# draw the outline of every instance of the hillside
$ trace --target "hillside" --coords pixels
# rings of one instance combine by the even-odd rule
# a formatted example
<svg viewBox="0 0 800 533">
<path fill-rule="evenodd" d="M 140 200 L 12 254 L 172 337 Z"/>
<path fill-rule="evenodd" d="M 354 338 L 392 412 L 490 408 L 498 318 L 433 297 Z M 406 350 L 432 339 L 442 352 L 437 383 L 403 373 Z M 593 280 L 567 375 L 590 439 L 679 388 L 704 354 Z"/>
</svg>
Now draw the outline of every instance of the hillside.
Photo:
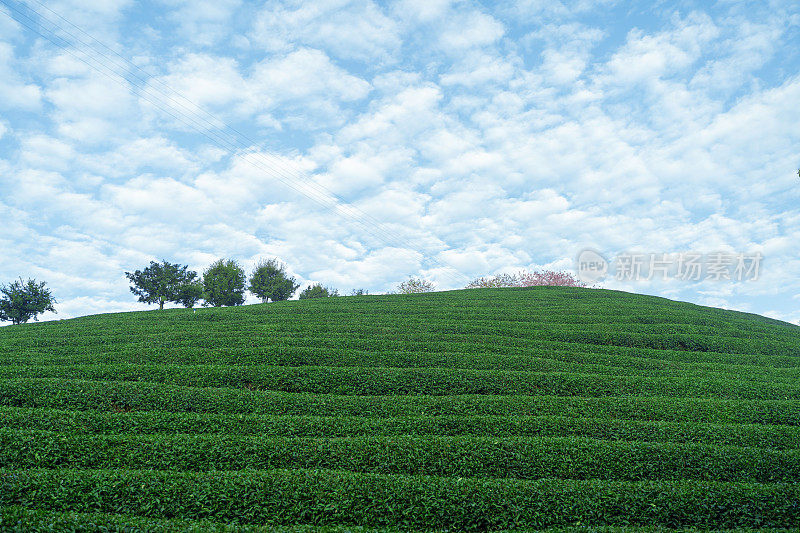
<svg viewBox="0 0 800 533">
<path fill-rule="evenodd" d="M 316 531 L 319 524 L 336 531 L 381 529 L 466 531 L 582 526 L 657 526 L 667 528 L 779 528 L 800 523 L 800 328 L 763 317 L 607 290 L 544 287 L 527 289 L 480 289 L 416 295 L 345 297 L 227 308 L 133 312 L 0 328 L 0 529 L 168 531 L 260 531 L 257 525 L 292 526 L 279 531 Z"/>
</svg>

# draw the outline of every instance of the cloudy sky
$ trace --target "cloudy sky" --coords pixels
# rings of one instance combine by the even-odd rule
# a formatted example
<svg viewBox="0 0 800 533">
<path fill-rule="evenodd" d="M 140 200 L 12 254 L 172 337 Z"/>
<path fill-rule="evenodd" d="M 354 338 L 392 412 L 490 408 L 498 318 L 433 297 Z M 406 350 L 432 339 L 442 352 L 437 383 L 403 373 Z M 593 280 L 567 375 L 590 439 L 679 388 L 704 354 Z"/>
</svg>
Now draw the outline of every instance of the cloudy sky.
<svg viewBox="0 0 800 533">
<path fill-rule="evenodd" d="M 163 258 L 201 271 L 218 257 L 235 258 L 248 270 L 259 258 L 279 257 L 303 283 L 318 281 L 347 293 L 356 287 L 384 293 L 412 274 L 434 280 L 440 289 L 459 288 L 475 277 L 526 268 L 572 269 L 581 250 L 594 249 L 613 264 L 603 286 L 759 313 L 800 323 L 800 20 L 800 7 L 795 1 L 644 2 L 528 0 L 486 1 L 414 0 L 375 2 L 370 0 L 258 1 L 0 0 L 0 283 L 22 276 L 46 280 L 59 301 L 57 318 L 143 308 L 129 291 L 124 272 Z M 614 260 L 629 254 L 673 260 L 686 251 L 701 254 L 706 264 L 715 253 L 762 255 L 758 279 L 706 279 L 707 263 L 701 279 L 615 279 Z"/>
</svg>

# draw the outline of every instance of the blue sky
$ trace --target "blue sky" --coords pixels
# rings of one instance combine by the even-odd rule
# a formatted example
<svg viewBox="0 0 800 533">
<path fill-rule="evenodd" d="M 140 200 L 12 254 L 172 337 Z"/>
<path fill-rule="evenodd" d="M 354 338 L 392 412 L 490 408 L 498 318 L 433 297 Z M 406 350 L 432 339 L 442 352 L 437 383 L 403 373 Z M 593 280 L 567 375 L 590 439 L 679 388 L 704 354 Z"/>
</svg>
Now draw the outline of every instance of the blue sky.
<svg viewBox="0 0 800 533">
<path fill-rule="evenodd" d="M 800 323 L 800 178 L 800 9 L 796 2 L 648 2 L 511 0 L 497 3 L 441 0 L 284 2 L 76 0 L 0 2 L 0 213 L 2 217 L 0 282 L 28 276 L 47 281 L 59 301 L 57 318 L 144 308 L 129 292 L 124 273 L 163 258 L 201 271 L 218 257 L 235 258 L 248 269 L 260 258 L 279 257 L 304 284 L 318 281 L 346 292 L 358 288 L 387 292 L 410 275 L 426 276 L 443 289 L 462 287 L 475 277 L 528 268 L 572 269 L 580 251 L 591 248 L 610 260 L 623 254 L 762 254 L 761 274 L 756 280 L 605 279 L 603 286 L 753 312 Z"/>
</svg>

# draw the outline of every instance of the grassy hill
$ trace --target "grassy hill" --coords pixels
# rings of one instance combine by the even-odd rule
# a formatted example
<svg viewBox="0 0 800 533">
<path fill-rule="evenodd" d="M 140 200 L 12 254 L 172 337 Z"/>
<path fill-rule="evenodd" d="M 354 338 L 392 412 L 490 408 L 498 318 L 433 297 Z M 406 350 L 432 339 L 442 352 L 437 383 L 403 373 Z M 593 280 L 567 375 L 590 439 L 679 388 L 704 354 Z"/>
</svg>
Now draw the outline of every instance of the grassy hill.
<svg viewBox="0 0 800 533">
<path fill-rule="evenodd" d="M 261 531 L 259 525 L 281 526 L 277 531 L 323 531 L 402 530 L 492 530 L 582 526 L 647 526 L 652 528 L 779 528 L 800 525 L 800 328 L 763 317 L 614 291 L 546 287 L 530 289 L 483 289 L 417 295 L 346 297 L 230 308 L 119 313 L 0 329 L 0 529 L 118 531 Z"/>
</svg>

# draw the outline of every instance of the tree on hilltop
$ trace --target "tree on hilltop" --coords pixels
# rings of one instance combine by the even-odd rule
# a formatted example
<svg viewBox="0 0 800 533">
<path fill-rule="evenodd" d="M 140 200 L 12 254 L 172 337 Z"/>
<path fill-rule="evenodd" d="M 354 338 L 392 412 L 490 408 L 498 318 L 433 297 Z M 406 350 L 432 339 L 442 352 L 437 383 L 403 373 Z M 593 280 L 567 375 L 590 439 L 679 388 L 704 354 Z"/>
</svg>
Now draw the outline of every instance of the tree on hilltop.
<svg viewBox="0 0 800 533">
<path fill-rule="evenodd" d="M 160 263 L 151 261 L 149 266 L 141 270 L 137 270 L 133 272 L 125 272 L 125 276 L 132 282 L 131 292 L 139 297 L 138 301 L 149 304 L 158 304 L 161 311 L 166 302 L 180 303 L 187 307 L 191 307 L 200 299 L 188 296 L 196 293 L 197 285 L 199 281 L 197 273 L 189 270 L 187 265 L 173 264 L 164 260 Z"/>
<path fill-rule="evenodd" d="M 544 270 L 531 272 L 523 270 L 515 274 L 502 274 L 490 277 L 481 277 L 474 280 L 466 286 L 467 289 L 476 288 L 530 287 L 537 286 L 557 286 L 580 287 L 587 287 L 587 284 L 583 282 L 568 272 Z"/>
<path fill-rule="evenodd" d="M 435 287 L 433 283 L 424 279 L 412 277 L 398 285 L 397 290 L 399 294 L 410 294 L 432 292 Z"/>
<path fill-rule="evenodd" d="M 200 301 L 203 297 L 204 288 L 202 280 L 198 279 L 184 284 L 180 287 L 175 301 L 187 308 L 191 308 Z"/>
<path fill-rule="evenodd" d="M 339 296 L 338 290 L 325 287 L 318 283 L 317 284 L 311 285 L 305 288 L 299 295 L 299 299 L 309 299 Z"/>
<path fill-rule="evenodd" d="M 468 284 L 465 288 L 497 288 L 518 286 L 519 280 L 517 274 L 499 274 L 501 275 L 490 277 L 481 277 L 474 280 Z"/>
<path fill-rule="evenodd" d="M 269 300 L 274 302 L 287 300 L 292 296 L 299 286 L 296 282 L 295 278 L 288 275 L 286 271 L 286 266 L 276 259 L 272 259 L 265 261 L 260 261 L 256 266 L 249 280 L 249 291 L 258 297 L 265 303 Z"/>
<path fill-rule="evenodd" d="M 50 290 L 46 288 L 46 282 L 37 283 L 35 279 L 29 279 L 24 282 L 21 278 L 9 285 L 0 286 L 0 321 L 10 321 L 15 325 L 25 323 L 32 318 L 37 321 L 38 315 L 47 311 L 55 313 L 54 304 L 58 302 L 53 297 Z"/>
<path fill-rule="evenodd" d="M 203 279 L 203 293 L 204 305 L 217 307 L 242 305 L 244 301 L 245 282 L 246 278 L 244 271 L 235 260 L 227 260 L 219 259 L 204 272 Z"/>
</svg>

